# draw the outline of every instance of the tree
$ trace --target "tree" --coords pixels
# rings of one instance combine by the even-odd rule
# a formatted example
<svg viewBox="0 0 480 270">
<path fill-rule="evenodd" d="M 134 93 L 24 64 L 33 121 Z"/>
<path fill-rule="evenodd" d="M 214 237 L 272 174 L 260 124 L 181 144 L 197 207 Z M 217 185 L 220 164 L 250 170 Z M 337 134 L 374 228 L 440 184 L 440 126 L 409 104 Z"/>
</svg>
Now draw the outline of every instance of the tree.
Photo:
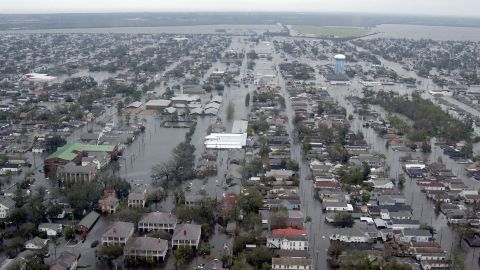
<svg viewBox="0 0 480 270">
<path fill-rule="evenodd" d="M 227 120 L 232 120 L 234 116 L 235 111 L 235 107 L 233 103 L 234 102 L 229 102 L 227 109 Z"/>
<path fill-rule="evenodd" d="M 45 141 L 45 148 L 47 152 L 47 153 L 51 153 L 57 150 L 57 148 L 63 146 L 67 143 L 65 139 L 58 135 L 53 135 L 55 136 L 48 137 Z"/>
<path fill-rule="evenodd" d="M 70 240 L 75 238 L 75 232 L 73 228 L 71 227 L 73 226 L 66 226 L 64 230 L 64 235 L 66 240 Z"/>
<path fill-rule="evenodd" d="M 273 256 L 273 250 L 268 248 L 264 246 L 260 246 L 262 247 L 258 247 L 247 253 L 246 257 L 246 261 L 257 269 L 266 269 L 264 268 L 263 268 L 265 264 L 269 265 Z"/>
<path fill-rule="evenodd" d="M 122 256 L 123 252 L 123 247 L 114 245 L 115 246 L 101 246 L 95 250 L 95 255 L 99 261 L 107 262 L 110 266 L 112 263 L 112 261 Z"/>
<path fill-rule="evenodd" d="M 343 227 L 352 227 L 355 221 L 354 220 L 352 215 L 348 213 L 344 213 L 340 212 L 341 213 L 336 213 L 334 219 L 334 223 L 336 226 Z"/>
<path fill-rule="evenodd" d="M 121 114 L 122 111 L 125 106 L 124 102 L 122 101 L 118 101 L 117 106 L 116 104 L 117 114 Z"/>
<path fill-rule="evenodd" d="M 257 213 L 259 209 L 263 206 L 263 197 L 260 192 L 256 189 L 252 188 L 248 188 L 246 192 L 244 192 L 240 197 L 239 202 L 239 206 L 247 215 L 249 212 L 253 212 Z"/>
<path fill-rule="evenodd" d="M 175 260 L 175 268 L 178 269 L 178 267 L 182 267 L 185 266 L 193 259 L 194 255 L 194 251 L 191 247 L 181 246 L 174 250 L 173 253 Z"/>
<path fill-rule="evenodd" d="M 250 103 L 250 93 L 247 93 L 246 97 L 245 95 L 245 106 L 248 107 Z"/>
</svg>

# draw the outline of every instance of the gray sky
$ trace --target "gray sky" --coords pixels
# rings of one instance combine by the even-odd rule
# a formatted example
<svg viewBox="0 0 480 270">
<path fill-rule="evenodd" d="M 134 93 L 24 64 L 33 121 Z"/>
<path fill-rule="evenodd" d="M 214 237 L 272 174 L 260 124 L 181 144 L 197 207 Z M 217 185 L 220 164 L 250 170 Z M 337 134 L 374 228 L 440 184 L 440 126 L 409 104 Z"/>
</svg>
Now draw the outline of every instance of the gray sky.
<svg viewBox="0 0 480 270">
<path fill-rule="evenodd" d="M 172 11 L 266 11 L 331 12 L 339 11 L 344 12 L 375 13 L 402 14 L 417 14 L 479 17 L 480 0 L 0 0 L 0 13 L 44 13 L 69 12 L 147 11 L 151 12 Z"/>
</svg>

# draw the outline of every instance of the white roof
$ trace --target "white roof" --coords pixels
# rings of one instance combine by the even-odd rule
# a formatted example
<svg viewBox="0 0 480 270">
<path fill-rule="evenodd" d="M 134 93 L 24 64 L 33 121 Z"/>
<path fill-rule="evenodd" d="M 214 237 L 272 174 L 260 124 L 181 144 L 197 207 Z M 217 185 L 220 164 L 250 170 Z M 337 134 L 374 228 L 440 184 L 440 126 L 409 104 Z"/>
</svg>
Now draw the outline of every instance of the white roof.
<svg viewBox="0 0 480 270">
<path fill-rule="evenodd" d="M 142 102 L 138 101 L 136 101 L 131 103 L 126 107 L 129 108 L 138 108 L 142 106 Z"/>
<path fill-rule="evenodd" d="M 211 149 L 240 149 L 246 145 L 247 134 L 245 133 L 240 134 L 218 133 L 213 133 L 205 137 L 205 144 L 206 148 Z"/>
<path fill-rule="evenodd" d="M 169 106 L 171 102 L 170 100 L 161 99 L 157 99 L 155 100 L 151 100 L 146 103 L 146 106 L 158 106 L 165 107 Z"/>
<path fill-rule="evenodd" d="M 237 134 L 242 133 L 246 133 L 247 131 L 248 125 L 248 121 L 242 120 L 235 120 L 232 127 L 232 133 Z"/>
</svg>

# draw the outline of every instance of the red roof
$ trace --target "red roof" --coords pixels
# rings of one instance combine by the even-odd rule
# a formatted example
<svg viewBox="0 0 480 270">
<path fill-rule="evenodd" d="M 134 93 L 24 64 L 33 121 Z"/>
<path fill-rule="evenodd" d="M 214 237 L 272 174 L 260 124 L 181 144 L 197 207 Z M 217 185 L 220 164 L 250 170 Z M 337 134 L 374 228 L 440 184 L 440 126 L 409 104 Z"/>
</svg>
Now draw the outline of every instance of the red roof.
<svg viewBox="0 0 480 270">
<path fill-rule="evenodd" d="M 282 235 L 287 236 L 298 235 L 305 235 L 305 231 L 300 229 L 286 228 L 288 229 L 278 229 L 272 230 L 272 234 L 275 235 Z"/>
</svg>

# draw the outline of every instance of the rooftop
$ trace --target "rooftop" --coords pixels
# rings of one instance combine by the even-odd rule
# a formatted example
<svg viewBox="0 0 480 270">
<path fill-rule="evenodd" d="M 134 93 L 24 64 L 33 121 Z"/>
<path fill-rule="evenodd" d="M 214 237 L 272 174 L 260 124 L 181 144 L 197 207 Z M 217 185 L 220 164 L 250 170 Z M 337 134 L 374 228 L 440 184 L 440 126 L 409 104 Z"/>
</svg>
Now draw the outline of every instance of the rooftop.
<svg viewBox="0 0 480 270">
<path fill-rule="evenodd" d="M 67 160 L 71 161 L 76 158 L 76 157 L 79 152 L 110 152 L 114 151 L 115 147 L 114 145 L 94 145 L 78 143 L 68 144 L 58 148 L 54 153 L 47 157 L 47 159 L 56 158 Z"/>
</svg>

